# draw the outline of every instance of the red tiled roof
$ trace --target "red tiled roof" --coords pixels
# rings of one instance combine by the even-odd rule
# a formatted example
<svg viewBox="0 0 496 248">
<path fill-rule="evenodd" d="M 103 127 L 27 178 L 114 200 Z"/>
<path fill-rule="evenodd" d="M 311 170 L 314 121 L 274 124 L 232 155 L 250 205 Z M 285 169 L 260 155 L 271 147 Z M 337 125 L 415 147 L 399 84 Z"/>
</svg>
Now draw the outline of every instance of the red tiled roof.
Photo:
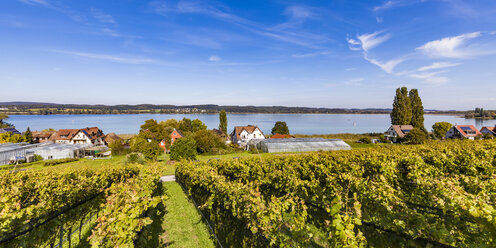
<svg viewBox="0 0 496 248">
<path fill-rule="evenodd" d="M 249 133 L 253 133 L 256 129 L 259 129 L 258 126 L 249 125 L 247 126 L 236 126 L 232 134 L 232 135 L 236 135 L 238 140 L 240 139 L 240 138 L 239 134 L 244 130 L 245 130 Z M 260 131 L 263 135 L 263 132 L 261 130 Z"/>
<path fill-rule="evenodd" d="M 479 130 L 472 125 L 458 125 L 454 126 L 460 133 L 461 134 L 465 137 L 476 137 L 474 136 L 482 135 Z M 471 129 L 471 130 L 475 132 L 474 134 L 468 134 L 462 129 L 467 127 Z"/>
<path fill-rule="evenodd" d="M 294 136 L 287 134 L 281 134 L 277 133 L 273 135 L 272 134 L 271 139 L 278 139 L 291 138 L 295 138 Z"/>
<path fill-rule="evenodd" d="M 69 140 L 73 138 L 77 133 L 80 130 L 78 129 L 61 129 L 56 132 L 50 137 L 50 140 L 54 141 L 59 140 Z M 62 137 L 63 136 L 65 137 Z"/>
<path fill-rule="evenodd" d="M 54 131 L 33 131 L 32 134 L 33 138 L 49 138 L 56 132 Z"/>
<path fill-rule="evenodd" d="M 407 134 L 403 131 L 406 130 L 411 131 L 414 127 L 411 125 L 392 125 L 393 128 L 397 134 L 400 138 L 402 138 Z"/>
</svg>

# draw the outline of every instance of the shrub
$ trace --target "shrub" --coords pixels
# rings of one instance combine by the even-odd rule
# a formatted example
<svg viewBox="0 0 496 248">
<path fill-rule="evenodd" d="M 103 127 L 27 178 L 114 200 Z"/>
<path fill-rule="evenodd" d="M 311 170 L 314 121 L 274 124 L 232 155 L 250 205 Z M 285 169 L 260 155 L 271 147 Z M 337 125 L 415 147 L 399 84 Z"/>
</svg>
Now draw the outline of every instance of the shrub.
<svg viewBox="0 0 496 248">
<path fill-rule="evenodd" d="M 492 139 L 495 137 L 493 135 L 488 133 L 484 133 L 483 135 L 483 139 Z"/>
<path fill-rule="evenodd" d="M 112 155 L 121 155 L 125 154 L 125 151 L 124 146 L 121 139 L 119 139 L 112 142 L 108 145 L 111 150 Z"/>
<path fill-rule="evenodd" d="M 451 129 L 452 125 L 451 123 L 445 122 L 436 122 L 432 127 L 433 132 L 435 136 L 439 139 L 443 139 L 448 131 Z"/>
<path fill-rule="evenodd" d="M 195 132 L 192 137 L 195 140 L 196 144 L 196 148 L 198 153 L 212 153 L 215 151 L 221 150 L 226 148 L 225 142 L 222 139 L 222 138 L 213 132 L 209 130 L 202 130 Z"/>
<path fill-rule="evenodd" d="M 372 142 L 370 138 L 368 137 L 363 137 L 359 139 L 358 142 L 360 143 L 367 144 L 371 144 Z"/>
<path fill-rule="evenodd" d="M 131 153 L 126 156 L 126 164 L 131 164 L 135 163 L 140 164 L 144 164 L 145 162 L 144 156 L 142 154 L 138 153 Z"/>
<path fill-rule="evenodd" d="M 414 128 L 403 138 L 402 142 L 408 144 L 421 144 L 425 143 L 428 137 L 426 133 L 420 129 L 418 128 Z"/>
<path fill-rule="evenodd" d="M 171 147 L 170 159 L 175 160 L 180 160 L 185 159 L 190 160 L 194 160 L 196 159 L 197 151 L 197 147 L 196 143 L 194 139 L 190 137 L 184 137 L 175 141 L 173 145 Z"/>
<path fill-rule="evenodd" d="M 36 154 L 34 156 L 34 161 L 42 161 L 43 159 L 44 158 L 40 155 Z"/>
<path fill-rule="evenodd" d="M 49 160 L 44 162 L 43 165 L 46 166 L 52 166 L 65 163 L 74 162 L 79 160 L 79 158 L 64 158 L 66 159 Z"/>
</svg>

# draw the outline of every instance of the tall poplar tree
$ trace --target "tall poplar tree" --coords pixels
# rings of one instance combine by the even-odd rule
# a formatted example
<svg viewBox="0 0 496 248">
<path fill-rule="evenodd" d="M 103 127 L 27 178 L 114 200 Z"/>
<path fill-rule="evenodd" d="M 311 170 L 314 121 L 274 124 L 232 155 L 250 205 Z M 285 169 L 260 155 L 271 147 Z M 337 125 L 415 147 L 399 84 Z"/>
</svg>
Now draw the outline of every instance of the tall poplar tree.
<svg viewBox="0 0 496 248">
<path fill-rule="evenodd" d="M 410 100 L 408 96 L 408 90 L 405 86 L 396 90 L 396 95 L 393 102 L 393 107 L 392 111 L 390 115 L 392 125 L 407 125 L 411 124 L 412 118 L 412 108 Z"/>
<path fill-rule="evenodd" d="M 219 129 L 226 134 L 227 134 L 227 125 L 228 125 L 226 112 L 227 111 L 223 110 L 219 113 Z"/>
<path fill-rule="evenodd" d="M 426 131 L 424 125 L 424 110 L 422 102 L 417 89 L 411 89 L 409 93 L 409 97 L 411 104 L 412 114 L 411 125 L 416 128 L 418 128 L 424 131 Z"/>
<path fill-rule="evenodd" d="M 31 144 L 35 143 L 33 142 L 33 138 L 32 131 L 31 133 L 29 126 L 24 134 L 26 142 L 30 143 Z"/>
</svg>

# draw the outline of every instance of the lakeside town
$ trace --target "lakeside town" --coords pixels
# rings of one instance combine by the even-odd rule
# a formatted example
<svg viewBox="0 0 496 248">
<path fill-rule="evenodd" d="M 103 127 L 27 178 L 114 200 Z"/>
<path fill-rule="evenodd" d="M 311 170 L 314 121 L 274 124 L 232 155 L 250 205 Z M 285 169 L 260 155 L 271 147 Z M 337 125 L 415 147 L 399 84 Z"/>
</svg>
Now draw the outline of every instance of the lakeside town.
<svg viewBox="0 0 496 248">
<path fill-rule="evenodd" d="M 117 1 L 9 0 L 0 2 L 0 248 L 377 248 L 496 248 L 496 96 L 493 90 L 496 73 L 496 0 L 412 0 L 326 1 L 269 0 L 259 1 L 197 0 L 135 0 Z"/>
</svg>

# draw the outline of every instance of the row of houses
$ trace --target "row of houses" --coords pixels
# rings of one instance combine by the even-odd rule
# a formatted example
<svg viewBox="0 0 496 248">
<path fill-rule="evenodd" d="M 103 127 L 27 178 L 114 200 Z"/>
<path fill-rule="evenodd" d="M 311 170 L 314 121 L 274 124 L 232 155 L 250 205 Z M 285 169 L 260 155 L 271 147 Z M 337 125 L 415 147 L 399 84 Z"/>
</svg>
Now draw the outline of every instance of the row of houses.
<svg viewBox="0 0 496 248">
<path fill-rule="evenodd" d="M 448 139 L 470 139 L 472 140 L 479 136 L 486 134 L 492 135 L 492 136 L 496 137 L 496 126 L 492 127 L 482 127 L 479 131 L 475 126 L 471 125 L 455 125 L 446 133 L 445 138 Z M 405 137 L 414 127 L 411 125 L 393 125 L 386 131 L 385 138 L 394 142 L 395 142 L 399 139 Z"/>
<path fill-rule="evenodd" d="M 102 130 L 97 127 L 86 127 L 88 128 L 76 129 L 61 129 L 57 131 L 36 131 L 32 132 L 33 138 L 34 143 L 40 143 L 49 142 L 61 144 L 91 144 L 96 146 L 109 144 L 114 141 L 121 138 L 114 133 L 112 133 L 105 135 Z"/>
</svg>

